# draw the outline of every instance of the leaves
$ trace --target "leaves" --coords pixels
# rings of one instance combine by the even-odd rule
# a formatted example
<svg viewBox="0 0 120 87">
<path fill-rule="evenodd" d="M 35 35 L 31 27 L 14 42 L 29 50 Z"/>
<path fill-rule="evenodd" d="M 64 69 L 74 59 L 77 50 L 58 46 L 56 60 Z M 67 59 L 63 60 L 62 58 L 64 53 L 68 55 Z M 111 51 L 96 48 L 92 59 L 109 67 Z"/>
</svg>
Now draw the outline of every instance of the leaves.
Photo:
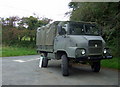
<svg viewBox="0 0 120 87">
<path fill-rule="evenodd" d="M 117 47 L 116 50 L 119 50 L 118 44 L 120 44 L 120 39 L 117 37 L 120 37 L 120 33 L 117 32 L 120 32 L 120 2 L 98 2 L 100 3 L 96 2 L 76 2 L 74 3 L 70 3 L 69 6 L 71 8 L 73 8 L 73 10 L 70 17 L 70 20 L 75 21 L 81 21 L 92 22 L 96 22 L 100 25 L 101 25 L 103 29 L 103 33 L 104 39 L 105 39 L 107 43 L 111 45 L 111 41 L 113 43 L 112 46 Z M 120 51 L 116 51 L 117 56 L 118 54 L 118 52 Z"/>
<path fill-rule="evenodd" d="M 28 39 L 32 42 L 35 42 L 36 38 L 36 32 L 37 28 L 42 26 L 48 24 L 51 20 L 47 18 L 43 18 L 35 17 L 33 16 L 20 18 L 16 16 L 12 16 L 14 17 L 5 18 L 1 18 L 2 22 L 3 29 L 2 32 L 2 39 L 3 37 L 2 41 L 4 44 L 8 44 L 9 45 L 17 43 L 20 41 L 20 43 L 23 39 L 24 38 L 30 38 Z"/>
</svg>

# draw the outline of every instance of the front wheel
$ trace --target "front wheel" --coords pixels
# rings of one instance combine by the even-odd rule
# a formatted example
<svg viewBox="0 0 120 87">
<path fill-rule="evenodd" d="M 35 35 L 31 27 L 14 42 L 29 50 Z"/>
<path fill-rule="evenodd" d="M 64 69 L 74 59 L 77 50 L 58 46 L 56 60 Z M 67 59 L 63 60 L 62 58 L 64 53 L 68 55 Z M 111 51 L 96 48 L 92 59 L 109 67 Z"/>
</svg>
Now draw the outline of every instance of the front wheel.
<svg viewBox="0 0 120 87">
<path fill-rule="evenodd" d="M 92 62 L 91 67 L 93 72 L 99 72 L 101 67 L 100 61 L 96 61 L 98 62 Z"/>
<path fill-rule="evenodd" d="M 67 56 L 65 54 L 61 56 L 62 62 L 61 67 L 62 71 L 62 75 L 65 76 L 69 76 L 69 66 L 68 68 L 69 62 Z"/>
</svg>

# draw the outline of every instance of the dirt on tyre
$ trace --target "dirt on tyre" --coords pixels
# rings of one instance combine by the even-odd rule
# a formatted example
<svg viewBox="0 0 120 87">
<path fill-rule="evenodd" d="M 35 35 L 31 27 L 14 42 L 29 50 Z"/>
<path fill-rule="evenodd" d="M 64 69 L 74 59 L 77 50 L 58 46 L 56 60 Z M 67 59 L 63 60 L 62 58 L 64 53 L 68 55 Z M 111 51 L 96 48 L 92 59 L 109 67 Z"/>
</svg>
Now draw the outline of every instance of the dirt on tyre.
<svg viewBox="0 0 120 87">
<path fill-rule="evenodd" d="M 61 56 L 62 61 L 61 65 L 62 73 L 63 76 L 69 76 L 69 62 L 67 56 L 65 54 Z"/>
</svg>

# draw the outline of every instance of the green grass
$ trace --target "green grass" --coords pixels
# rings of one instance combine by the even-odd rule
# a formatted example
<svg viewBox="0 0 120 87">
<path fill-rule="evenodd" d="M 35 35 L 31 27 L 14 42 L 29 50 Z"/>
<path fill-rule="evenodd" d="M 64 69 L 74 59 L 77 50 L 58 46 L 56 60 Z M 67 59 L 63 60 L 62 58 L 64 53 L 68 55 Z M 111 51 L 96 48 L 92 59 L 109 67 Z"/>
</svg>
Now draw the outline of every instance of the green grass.
<svg viewBox="0 0 120 87">
<path fill-rule="evenodd" d="M 32 55 L 37 54 L 36 51 L 36 49 L 23 47 L 9 46 L 3 46 L 2 49 L 2 57 L 15 56 L 19 56 L 28 55 Z M 0 56 L 1 56 L 1 55 L 0 54 Z"/>
<path fill-rule="evenodd" d="M 110 68 L 119 69 L 120 70 L 119 64 L 120 64 L 118 61 L 120 59 L 118 58 L 113 57 L 115 58 L 111 59 L 102 60 L 101 64 L 103 68 L 104 67 Z"/>
</svg>

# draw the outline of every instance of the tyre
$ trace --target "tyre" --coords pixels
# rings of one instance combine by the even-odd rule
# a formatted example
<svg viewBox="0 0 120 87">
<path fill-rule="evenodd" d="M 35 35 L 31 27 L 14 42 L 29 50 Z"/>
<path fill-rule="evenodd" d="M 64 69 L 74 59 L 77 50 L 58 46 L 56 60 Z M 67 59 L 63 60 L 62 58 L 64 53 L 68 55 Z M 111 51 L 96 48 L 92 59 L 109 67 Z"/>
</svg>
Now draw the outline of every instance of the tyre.
<svg viewBox="0 0 120 87">
<path fill-rule="evenodd" d="M 62 75 L 65 76 L 69 76 L 69 70 L 68 63 L 69 65 L 68 59 L 66 55 L 62 55 L 61 57 L 62 61 L 61 67 L 62 71 Z"/>
<path fill-rule="evenodd" d="M 91 67 L 93 72 L 99 72 L 101 67 L 100 61 L 96 61 L 98 62 L 92 62 Z"/>
<path fill-rule="evenodd" d="M 48 65 L 48 61 L 47 54 L 44 53 L 42 63 L 42 67 L 47 67 Z"/>
</svg>

